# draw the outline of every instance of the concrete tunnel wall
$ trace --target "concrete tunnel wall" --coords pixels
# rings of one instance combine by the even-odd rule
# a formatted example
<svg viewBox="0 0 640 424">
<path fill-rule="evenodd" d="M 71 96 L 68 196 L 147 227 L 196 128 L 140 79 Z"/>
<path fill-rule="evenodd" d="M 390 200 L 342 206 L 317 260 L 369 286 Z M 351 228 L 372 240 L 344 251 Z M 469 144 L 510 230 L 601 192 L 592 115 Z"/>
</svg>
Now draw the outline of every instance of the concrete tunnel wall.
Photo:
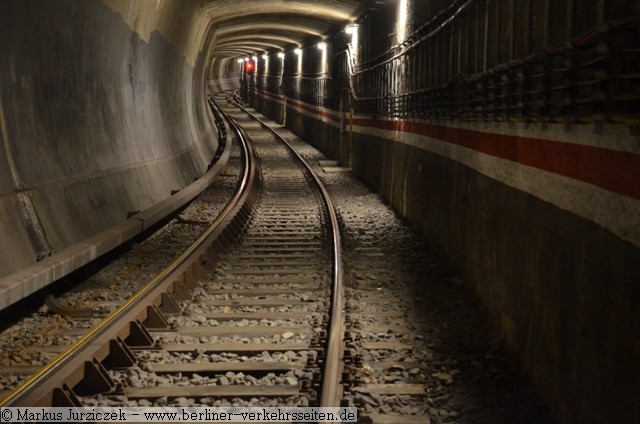
<svg viewBox="0 0 640 424">
<path fill-rule="evenodd" d="M 213 57 L 209 67 L 209 77 L 208 84 L 209 90 L 213 93 L 231 92 L 240 89 L 240 82 L 239 78 L 241 74 L 240 67 L 236 60 L 230 60 L 227 58 L 219 58 Z"/>
<path fill-rule="evenodd" d="M 212 35 L 197 5 L 187 2 L 104 1 L 69 1 L 0 1 L 0 125 L 2 140 L 0 154 L 0 277 L 22 268 L 127 218 L 127 212 L 142 210 L 170 196 L 172 191 L 186 186 L 205 171 L 217 148 L 217 135 L 206 101 L 206 68 Z"/>
<path fill-rule="evenodd" d="M 338 105 L 319 106 L 308 98 L 311 90 L 297 73 L 340 79 L 330 60 L 320 72 L 316 46 L 304 48 L 304 71 L 291 66 L 292 53 L 286 53 L 288 81 L 277 80 L 289 92 L 286 97 L 259 84 L 252 97 L 255 105 L 331 155 L 352 166 L 354 174 L 372 186 L 438 250 L 451 259 L 453 269 L 478 294 L 505 341 L 522 359 L 538 388 L 562 422 L 640 422 L 638 398 L 640 343 L 640 199 L 637 190 L 638 136 L 636 127 L 621 124 L 537 123 L 427 119 L 390 118 L 338 111 Z M 213 35 L 194 1 L 0 1 L 0 134 L 2 141 L 0 152 L 0 277 L 125 219 L 128 212 L 148 208 L 203 173 L 218 144 L 204 97 L 206 77 L 214 88 L 237 88 L 237 69 L 232 60 L 208 63 Z M 568 41 L 564 2 L 531 2 L 530 40 L 507 38 L 522 24 L 492 25 L 495 38 L 486 43 L 522 57 L 537 49 Z M 395 5 L 408 2 L 391 2 L 363 23 L 360 38 L 362 61 L 371 59 L 398 42 Z M 600 24 L 597 17 L 614 18 L 638 14 L 636 3 L 623 0 L 579 2 L 572 37 Z M 496 142 L 520 147 L 532 141 L 533 150 L 557 165 L 554 172 L 526 164 L 520 155 L 505 160 L 470 147 Z M 628 175 L 622 185 L 571 177 L 560 172 L 575 160 L 574 152 L 591 152 L 593 175 Z M 408 34 L 451 2 L 414 2 L 406 17 Z M 496 6 L 504 1 L 477 2 L 470 11 L 492 6 L 487 22 L 516 13 Z M 553 8 L 545 45 L 539 36 L 542 6 Z M 328 40 L 328 55 L 341 52 L 346 41 L 339 37 Z M 508 59 L 498 49 L 485 58 L 490 67 Z M 271 72 L 279 72 L 278 59 L 271 57 Z M 418 75 L 402 68 L 395 75 Z M 467 58 L 482 62 L 482 54 Z M 604 3 L 604 14 L 594 9 Z"/>
<path fill-rule="evenodd" d="M 593 119 L 581 119 L 590 112 L 577 105 L 574 116 L 525 119 L 521 117 L 429 118 L 427 113 L 413 118 L 406 109 L 393 110 L 393 98 L 411 90 L 411 84 L 436 83 L 443 97 L 433 96 L 422 108 L 457 94 L 446 89 L 475 71 L 484 79 L 486 70 L 509 60 L 517 60 L 545 47 L 561 45 L 603 24 L 597 17 L 613 21 L 638 14 L 638 7 L 625 1 L 585 2 L 570 16 L 563 2 L 531 3 L 531 11 L 510 10 L 503 1 L 478 2 L 451 20 L 451 24 L 431 39 L 436 55 L 451 51 L 451 56 L 424 56 L 414 48 L 403 58 L 397 24 L 399 2 L 390 3 L 360 23 L 356 42 L 341 34 L 328 40 L 326 60 L 313 43 L 303 48 L 302 59 L 286 51 L 284 71 L 275 53 L 269 57 L 266 69 L 259 59 L 249 97 L 253 106 L 351 168 L 354 174 L 373 188 L 439 252 L 450 260 L 452 272 L 472 289 L 487 308 L 489 316 L 507 346 L 518 354 L 538 389 L 561 423 L 639 422 L 640 418 L 640 307 L 640 173 L 640 153 L 637 120 L 619 118 L 615 102 L 602 105 Z M 636 39 L 634 33 L 609 33 L 598 47 L 612 53 L 606 75 L 615 76 L 625 72 L 622 50 Z M 408 3 L 406 36 L 450 5 L 451 1 Z M 541 55 L 560 67 L 592 60 L 587 46 L 568 53 L 571 60 Z M 384 52 L 396 45 L 397 63 L 389 59 L 386 81 L 366 74 L 392 55 Z M 488 24 L 487 56 L 481 55 L 483 26 Z M 547 81 L 552 85 L 570 84 L 556 72 Z M 573 75 L 590 79 L 586 64 Z M 346 56 L 355 70 L 341 65 L 340 58 Z M 370 113 L 353 111 L 359 104 Z M 344 93 L 349 93 L 348 101 L 339 103 Z M 437 25 L 449 18 L 446 11 Z M 465 64 L 450 60 L 458 56 Z"/>
</svg>

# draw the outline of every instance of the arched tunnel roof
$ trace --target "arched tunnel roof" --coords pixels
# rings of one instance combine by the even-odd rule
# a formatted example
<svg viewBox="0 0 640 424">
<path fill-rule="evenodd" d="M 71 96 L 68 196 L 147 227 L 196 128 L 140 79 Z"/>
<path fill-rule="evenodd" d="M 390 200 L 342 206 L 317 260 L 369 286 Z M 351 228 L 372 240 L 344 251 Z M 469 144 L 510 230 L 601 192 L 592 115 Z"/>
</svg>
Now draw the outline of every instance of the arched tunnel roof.
<svg viewBox="0 0 640 424">
<path fill-rule="evenodd" d="M 353 0 L 213 0 L 203 3 L 203 8 L 215 28 L 216 37 L 214 47 L 214 57 L 235 57 L 246 54 L 281 51 L 300 46 L 306 41 L 315 39 L 318 41 L 357 18 L 365 9 L 367 1 Z"/>
</svg>

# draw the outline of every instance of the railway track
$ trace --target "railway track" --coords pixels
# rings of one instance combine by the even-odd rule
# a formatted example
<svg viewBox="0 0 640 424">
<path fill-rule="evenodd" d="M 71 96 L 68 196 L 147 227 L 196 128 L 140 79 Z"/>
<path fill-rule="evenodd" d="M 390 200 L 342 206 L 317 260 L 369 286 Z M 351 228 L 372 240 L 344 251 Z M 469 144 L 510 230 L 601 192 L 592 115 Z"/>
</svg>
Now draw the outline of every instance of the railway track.
<svg viewBox="0 0 640 424">
<path fill-rule="evenodd" d="M 0 400 L 75 342 L 107 315 L 115 310 L 176 258 L 201 235 L 211 222 L 217 218 L 233 196 L 240 172 L 240 154 L 236 143 L 226 137 L 229 128 L 221 121 L 217 121 L 222 148 L 216 153 L 219 158 L 204 177 L 205 181 L 213 178 L 212 173 L 218 174 L 216 180 L 196 198 L 161 225 L 150 228 L 146 233 L 92 264 L 58 281 L 48 292 L 45 305 L 37 312 L 28 307 L 20 309 L 12 308 L 2 311 L 3 330 L 0 334 Z M 152 222 L 158 219 L 151 214 L 159 208 L 152 208 L 142 214 Z M 180 199 L 185 197 L 184 192 L 174 196 Z M 202 181 L 193 184 L 202 186 Z M 178 201 L 170 199 L 165 203 Z"/>
<path fill-rule="evenodd" d="M 462 286 L 453 282 L 444 266 L 428 254 L 416 236 L 367 189 L 309 145 L 255 113 L 218 96 L 220 112 L 230 118 L 241 139 L 250 139 L 253 146 L 237 162 L 260 164 L 260 170 L 246 171 L 238 193 L 215 222 L 227 225 L 207 229 L 200 239 L 203 243 L 181 257 L 104 320 L 88 319 L 76 321 L 74 329 L 57 330 L 60 338 L 75 340 L 75 347 L 89 346 L 88 353 L 72 353 L 63 347 L 53 351 L 64 353 L 1 401 L 2 406 L 31 405 L 135 406 L 290 407 L 319 406 L 356 406 L 361 422 L 383 424 L 481 422 L 550 422 L 550 416 L 515 371 L 513 363 L 495 347 L 494 335 L 481 324 L 487 319 Z M 292 147 L 319 173 L 327 189 L 293 152 Z"/>
<path fill-rule="evenodd" d="M 345 307 L 342 405 L 357 408 L 359 422 L 379 424 L 511 423 L 515 422 L 548 423 L 553 421 L 546 407 L 539 400 L 513 360 L 501 347 L 493 331 L 488 328 L 486 313 L 460 281 L 455 279 L 442 259 L 435 257 L 410 228 L 367 187 L 353 178 L 348 169 L 331 160 L 287 129 L 277 125 L 253 111 L 246 110 L 262 122 L 262 126 L 274 130 L 313 166 L 331 196 L 340 222 L 344 267 Z"/>
<path fill-rule="evenodd" d="M 415 334 L 404 304 L 406 294 L 395 290 L 394 286 L 401 285 L 404 262 L 395 261 L 388 245 L 382 241 L 389 236 L 377 229 L 374 234 L 366 224 L 370 223 L 369 211 L 351 211 L 347 206 L 341 215 L 343 231 L 348 234 L 355 229 L 357 236 L 348 238 L 344 256 L 349 262 L 345 280 L 347 294 L 342 295 L 345 300 L 345 317 L 340 318 L 348 331 L 340 336 L 347 349 L 340 364 L 344 366 L 340 384 L 347 390 L 342 395 L 343 404 L 357 407 L 362 422 L 407 424 L 430 423 L 432 415 L 429 410 L 426 368 L 422 357 L 412 356 L 412 351 L 421 347 L 415 341 Z M 271 133 L 284 140 L 268 123 L 247 110 L 242 109 Z M 308 147 L 301 143 L 296 143 L 297 150 L 303 151 Z M 317 163 L 327 163 L 327 161 L 313 161 Z"/>
<path fill-rule="evenodd" d="M 0 401 L 4 406 L 339 406 L 341 396 L 339 356 L 342 335 L 339 238 L 335 214 L 325 191 L 308 167 L 287 146 L 250 123 L 250 118 L 232 106 L 225 106 L 242 147 L 243 176 L 237 192 L 225 210 L 183 254 L 105 318 L 83 317 L 71 328 L 48 332 L 53 336 L 76 338 L 75 342 Z M 332 309 L 332 296 L 339 306 Z M 253 137 L 253 148 L 245 141 Z"/>
</svg>

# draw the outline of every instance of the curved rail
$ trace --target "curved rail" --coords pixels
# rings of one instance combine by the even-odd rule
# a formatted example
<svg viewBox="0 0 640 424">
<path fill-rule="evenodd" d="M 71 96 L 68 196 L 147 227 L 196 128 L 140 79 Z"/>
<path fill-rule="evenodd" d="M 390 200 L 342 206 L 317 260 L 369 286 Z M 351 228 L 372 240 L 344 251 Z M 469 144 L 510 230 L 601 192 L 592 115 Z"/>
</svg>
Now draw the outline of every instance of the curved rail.
<svg viewBox="0 0 640 424">
<path fill-rule="evenodd" d="M 142 211 L 138 212 L 126 219 L 85 239 L 63 249 L 40 261 L 0 278 L 0 310 L 10 307 L 25 297 L 33 294 L 105 254 L 129 241 L 189 203 L 209 186 L 226 165 L 230 154 L 230 143 L 226 143 L 222 151 L 218 150 L 213 158 L 214 164 L 209 167 L 208 171 L 195 181 L 164 200 Z"/>
<path fill-rule="evenodd" d="M 149 315 L 148 306 L 162 304 L 163 293 L 171 291 L 180 276 L 205 254 L 207 248 L 215 242 L 219 236 L 230 229 L 237 220 L 248 221 L 249 215 L 248 210 L 256 199 L 259 190 L 259 163 L 254 151 L 248 144 L 242 131 L 232 119 L 228 117 L 218 108 L 218 112 L 225 116 L 238 137 L 241 146 L 243 173 L 236 189 L 236 194 L 221 214 L 190 247 L 137 293 L 55 359 L 0 401 L 0 406 L 50 406 L 53 402 L 55 389 L 63 388 L 68 391 L 85 377 L 85 367 L 87 362 L 102 362 L 110 353 L 112 340 L 121 341 L 131 334 L 131 323 L 144 321 Z"/>
<path fill-rule="evenodd" d="M 333 264 L 332 269 L 332 288 L 331 311 L 327 338 L 326 355 L 319 406 L 324 407 L 339 407 L 342 396 L 342 387 L 340 383 L 342 367 L 344 312 L 344 293 L 342 264 L 341 241 L 337 216 L 333 203 L 326 189 L 313 169 L 289 143 L 273 129 L 238 103 L 234 95 L 237 106 L 277 137 L 292 153 L 295 158 L 303 165 L 319 190 L 330 222 L 331 232 Z"/>
</svg>

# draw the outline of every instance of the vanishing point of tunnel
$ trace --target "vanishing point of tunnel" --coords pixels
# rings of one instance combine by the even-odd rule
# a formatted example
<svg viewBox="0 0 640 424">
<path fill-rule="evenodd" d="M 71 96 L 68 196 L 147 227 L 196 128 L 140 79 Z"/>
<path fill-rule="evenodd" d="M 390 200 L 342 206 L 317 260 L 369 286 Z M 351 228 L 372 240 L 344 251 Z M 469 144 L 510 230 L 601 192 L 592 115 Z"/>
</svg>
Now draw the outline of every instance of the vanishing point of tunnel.
<svg viewBox="0 0 640 424">
<path fill-rule="evenodd" d="M 306 142 L 374 193 L 445 263 L 448 275 L 482 306 L 487 324 L 501 347 L 509 353 L 557 423 L 640 422 L 640 46 L 640 2 L 628 0 L 0 0 L 0 305 L 5 320 L 44 295 L 51 284 L 141 233 L 182 207 L 175 196 L 215 165 L 221 135 L 206 96 L 235 93 L 236 99 Z"/>
</svg>

